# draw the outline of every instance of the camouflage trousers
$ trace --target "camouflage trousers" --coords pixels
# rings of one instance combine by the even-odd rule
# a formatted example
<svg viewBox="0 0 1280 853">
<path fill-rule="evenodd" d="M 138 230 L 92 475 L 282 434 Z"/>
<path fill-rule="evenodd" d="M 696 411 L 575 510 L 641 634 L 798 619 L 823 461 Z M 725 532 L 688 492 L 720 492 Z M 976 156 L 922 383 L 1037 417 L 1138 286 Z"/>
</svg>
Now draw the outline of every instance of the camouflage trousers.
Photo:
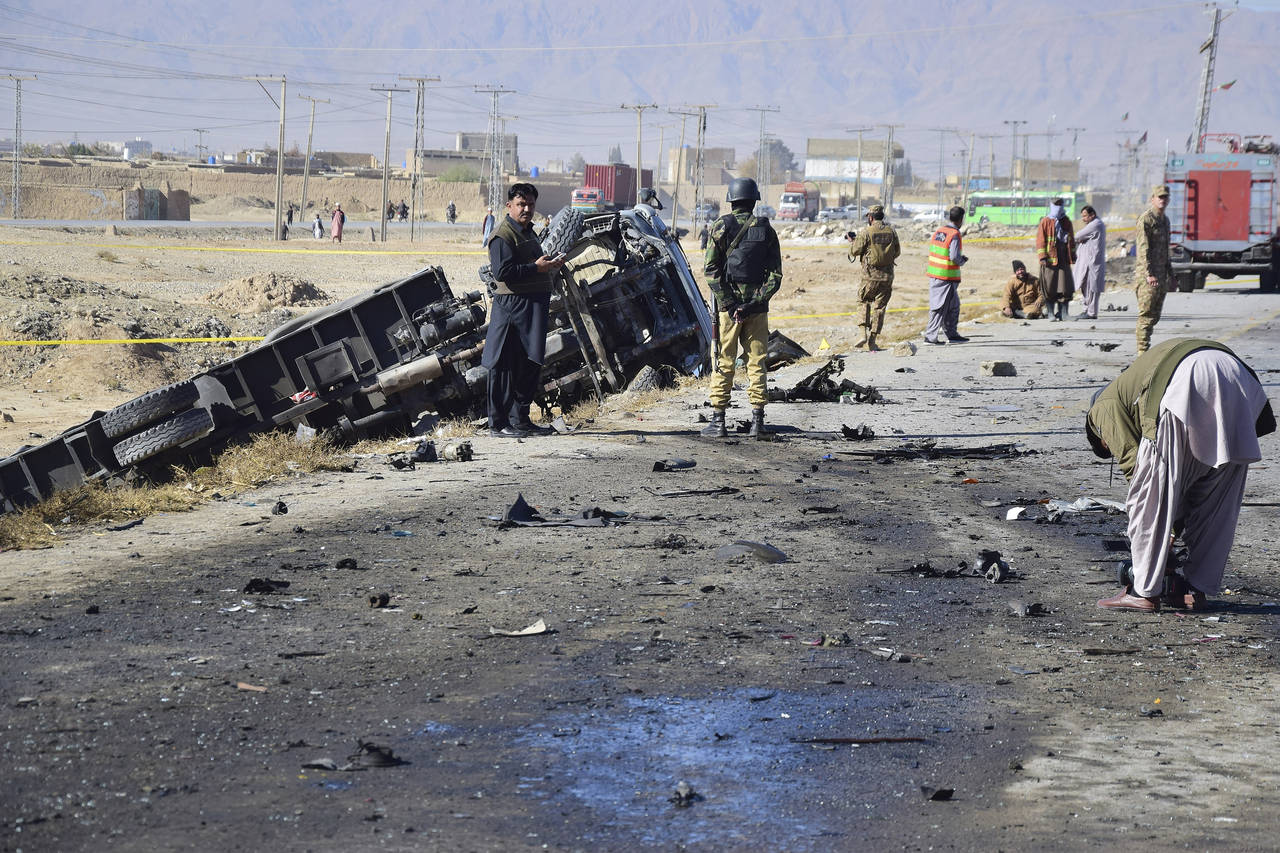
<svg viewBox="0 0 1280 853">
<path fill-rule="evenodd" d="M 720 360 L 711 378 L 710 399 L 713 408 L 724 409 L 728 407 L 736 368 L 736 362 L 740 343 L 745 357 L 748 384 L 748 400 L 753 408 L 763 408 L 767 402 L 767 376 L 766 361 L 769 331 L 767 311 L 747 316 L 740 322 L 735 322 L 727 312 L 721 311 L 719 315 L 720 335 Z"/>
<path fill-rule="evenodd" d="M 1141 275 L 1135 286 L 1138 308 L 1136 331 L 1137 352 L 1141 354 L 1149 348 L 1153 329 L 1160 319 L 1167 289 L 1167 282 L 1158 280 L 1154 286 L 1147 281 L 1146 275 Z"/>
<path fill-rule="evenodd" d="M 886 308 L 892 294 L 893 279 L 877 280 L 863 278 L 859 294 L 859 300 L 862 304 L 862 320 L 858 325 L 864 328 L 866 333 L 879 335 L 882 330 Z"/>
</svg>

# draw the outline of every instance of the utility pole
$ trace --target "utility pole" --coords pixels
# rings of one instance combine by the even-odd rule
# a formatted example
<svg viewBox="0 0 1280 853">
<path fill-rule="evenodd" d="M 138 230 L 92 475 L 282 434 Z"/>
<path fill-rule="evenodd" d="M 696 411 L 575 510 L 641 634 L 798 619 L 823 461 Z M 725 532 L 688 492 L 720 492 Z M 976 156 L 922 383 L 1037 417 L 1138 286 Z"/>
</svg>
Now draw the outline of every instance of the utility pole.
<svg viewBox="0 0 1280 853">
<path fill-rule="evenodd" d="M 195 128 L 192 130 L 198 134 L 198 141 L 196 147 L 199 159 L 203 164 L 204 161 L 204 151 L 208 150 L 203 144 L 203 135 L 209 131 L 207 129 Z"/>
<path fill-rule="evenodd" d="M 1072 134 L 1072 160 L 1075 164 L 1076 172 L 1076 177 L 1073 189 L 1082 183 L 1080 163 L 1078 156 L 1078 137 L 1080 133 L 1085 131 L 1087 128 L 1077 127 L 1070 127 L 1065 130 Z"/>
<path fill-rule="evenodd" d="M 413 152 L 413 165 L 411 183 L 410 216 L 410 241 L 414 242 L 416 221 L 419 215 L 420 171 L 421 153 L 424 147 L 424 123 L 425 83 L 430 82 L 438 82 L 441 78 L 437 76 L 433 77 L 411 76 L 400 75 L 397 79 L 416 83 L 415 130 L 415 138 Z"/>
<path fill-rule="evenodd" d="M 672 232 L 677 233 L 679 209 L 679 197 L 681 181 L 686 167 L 684 149 L 687 118 L 693 114 L 688 112 L 668 111 L 672 114 L 677 114 L 681 116 L 681 127 L 679 147 L 677 153 L 677 161 L 675 173 L 675 183 L 673 195 L 672 226 Z"/>
<path fill-rule="evenodd" d="M 697 142 L 697 156 L 695 178 L 695 214 L 694 218 L 695 230 L 698 221 L 703 213 L 702 209 L 704 198 L 704 170 L 705 164 L 704 155 L 706 128 L 706 116 L 709 105 L 701 105 L 697 107 L 699 111 Z"/>
<path fill-rule="evenodd" d="M 1046 185 L 1052 190 L 1053 178 L 1053 139 L 1055 135 L 1053 127 L 1056 118 L 1056 114 L 1052 114 L 1047 124 L 1046 141 L 1047 152 L 1046 167 Z"/>
<path fill-rule="evenodd" d="M 286 103 L 286 78 L 283 74 L 279 76 L 251 76 L 244 79 L 256 81 L 274 104 L 274 99 L 262 84 L 266 81 L 279 81 L 281 85 L 281 94 L 278 106 L 280 111 L 278 144 L 277 153 L 277 170 L 275 212 L 275 228 L 274 239 L 278 241 L 286 239 L 283 229 L 283 188 Z"/>
<path fill-rule="evenodd" d="M 715 108 L 714 104 L 689 106 L 689 112 L 681 111 L 670 111 L 675 114 L 697 117 L 696 138 L 696 156 L 694 176 L 694 211 L 692 222 L 695 233 L 703 215 L 702 209 L 704 186 L 704 152 L 707 110 Z M 683 128 L 682 124 L 682 161 L 683 159 Z"/>
<path fill-rule="evenodd" d="M 489 148 L 490 161 L 488 199 L 488 207 L 496 211 L 502 206 L 501 195 L 502 174 L 501 143 L 498 138 L 501 122 L 498 105 L 500 95 L 515 91 L 490 86 L 484 87 L 476 86 L 474 91 L 487 93 L 492 96 L 487 147 Z"/>
<path fill-rule="evenodd" d="M 379 217 L 381 222 L 380 235 L 380 240 L 385 243 L 387 238 L 387 211 L 389 188 L 389 172 L 390 138 L 393 93 L 411 91 L 403 88 L 370 86 L 370 90 L 385 92 L 386 96 L 386 117 L 385 124 L 382 192 L 381 206 L 379 210 Z"/>
<path fill-rule="evenodd" d="M 863 216 L 862 209 L 862 178 L 863 166 L 862 162 L 863 158 L 863 133 L 873 128 L 867 127 L 850 128 L 845 131 L 847 133 L 857 133 L 858 137 L 857 152 L 857 169 L 855 177 L 855 190 L 857 210 L 856 220 L 860 222 Z"/>
<path fill-rule="evenodd" d="M 944 209 L 945 156 L 944 147 L 944 141 L 946 133 L 955 131 L 953 128 L 929 128 L 929 130 L 939 132 L 939 175 L 938 180 L 937 207 L 940 212 Z"/>
<path fill-rule="evenodd" d="M 968 148 L 964 182 L 962 189 L 961 207 L 962 206 L 968 209 L 968 198 L 970 189 L 976 134 L 971 131 Z"/>
<path fill-rule="evenodd" d="M 749 111 L 759 112 L 760 120 L 759 141 L 758 145 L 756 179 L 759 187 L 763 188 L 770 182 L 771 174 L 770 150 L 768 144 L 768 137 L 766 131 L 766 114 L 771 112 L 776 113 L 781 111 L 780 107 L 774 106 L 758 106 L 745 108 Z"/>
<path fill-rule="evenodd" d="M 630 105 L 622 104 L 619 109 L 635 109 L 637 117 L 637 126 L 635 172 L 635 202 L 639 202 L 639 193 L 642 181 L 642 115 L 645 109 L 657 109 L 657 104 L 642 104 Z"/>
<path fill-rule="evenodd" d="M 1199 52 L 1205 55 L 1205 64 L 1203 68 L 1193 136 L 1194 153 L 1204 153 L 1203 137 L 1207 130 L 1216 59 L 1217 45 L 1221 22 L 1224 17 L 1220 8 L 1214 2 L 1206 12 L 1212 12 L 1212 21 L 1210 37 L 1200 46 Z"/>
<path fill-rule="evenodd" d="M 298 97 L 311 102 L 306 154 L 300 206 L 300 219 L 305 218 L 307 204 L 310 160 L 312 156 L 312 151 L 315 111 L 317 103 L 330 103 L 329 99 L 321 99 L 299 94 Z"/>
<path fill-rule="evenodd" d="M 884 156 L 884 170 L 882 178 L 882 201 L 887 211 L 891 210 L 894 186 L 894 129 L 904 126 L 900 124 L 882 124 L 878 126 L 887 128 L 888 133 Z"/>
<path fill-rule="evenodd" d="M 10 75 L 4 75 L 4 79 L 13 80 L 15 87 L 15 99 L 14 144 L 12 166 L 11 219 L 18 220 L 20 212 L 20 160 L 22 143 L 21 138 L 21 93 L 23 80 L 37 80 L 35 75 Z"/>
<path fill-rule="evenodd" d="M 1004 124 L 1011 126 L 1011 153 L 1009 181 L 1009 188 L 1012 190 L 1014 183 L 1014 179 L 1016 168 L 1017 155 L 1018 125 L 1028 124 L 1026 120 L 1003 120 Z"/>
</svg>

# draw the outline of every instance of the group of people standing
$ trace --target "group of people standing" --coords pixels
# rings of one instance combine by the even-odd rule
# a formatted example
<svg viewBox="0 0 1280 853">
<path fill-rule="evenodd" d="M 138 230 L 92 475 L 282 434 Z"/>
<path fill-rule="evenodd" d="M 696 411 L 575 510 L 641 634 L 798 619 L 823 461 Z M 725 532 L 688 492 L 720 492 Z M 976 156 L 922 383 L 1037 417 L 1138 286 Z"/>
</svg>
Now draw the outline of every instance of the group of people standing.
<svg viewBox="0 0 1280 853">
<path fill-rule="evenodd" d="M 1097 318 L 1100 298 L 1105 288 L 1106 266 L 1106 226 L 1093 207 L 1086 205 L 1081 210 L 1082 227 L 1076 232 L 1062 198 L 1054 198 L 1046 216 L 1041 219 L 1036 229 L 1036 243 L 1040 277 L 1032 277 L 1021 260 L 1013 260 L 1013 273 L 1005 286 L 1002 312 L 1006 317 L 1033 319 L 1047 318 L 1056 322 L 1069 319 L 1068 307 L 1078 289 L 1083 308 L 1076 320 L 1092 320 Z"/>
</svg>

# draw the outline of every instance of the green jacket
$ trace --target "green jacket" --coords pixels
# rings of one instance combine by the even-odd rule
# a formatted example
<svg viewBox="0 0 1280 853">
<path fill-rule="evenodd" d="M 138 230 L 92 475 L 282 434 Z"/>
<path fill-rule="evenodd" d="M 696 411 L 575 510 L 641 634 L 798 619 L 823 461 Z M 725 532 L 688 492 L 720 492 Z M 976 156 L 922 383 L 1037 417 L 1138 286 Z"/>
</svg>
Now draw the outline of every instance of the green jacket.
<svg viewBox="0 0 1280 853">
<path fill-rule="evenodd" d="M 727 228 L 725 218 L 721 217 L 711 224 L 705 258 L 704 273 L 708 286 L 714 294 L 722 311 L 739 305 L 752 314 L 766 310 L 769 301 L 780 287 L 782 279 L 782 269 L 780 248 L 776 234 L 766 218 L 760 218 L 758 223 L 768 228 L 769 249 L 762 284 L 753 285 L 725 281 L 724 273 L 732 238 L 726 239 Z M 732 215 L 741 229 L 754 216 L 750 211 L 734 211 Z"/>
<path fill-rule="evenodd" d="M 1191 353 L 1203 349 L 1216 349 L 1235 355 L 1228 347 L 1207 339 L 1177 338 L 1160 343 L 1142 354 L 1098 395 L 1087 415 L 1086 426 L 1090 441 L 1099 452 L 1095 440 L 1100 437 L 1127 478 L 1131 479 L 1136 466 L 1137 450 L 1142 437 L 1155 441 L 1161 401 L 1176 368 Z"/>
</svg>

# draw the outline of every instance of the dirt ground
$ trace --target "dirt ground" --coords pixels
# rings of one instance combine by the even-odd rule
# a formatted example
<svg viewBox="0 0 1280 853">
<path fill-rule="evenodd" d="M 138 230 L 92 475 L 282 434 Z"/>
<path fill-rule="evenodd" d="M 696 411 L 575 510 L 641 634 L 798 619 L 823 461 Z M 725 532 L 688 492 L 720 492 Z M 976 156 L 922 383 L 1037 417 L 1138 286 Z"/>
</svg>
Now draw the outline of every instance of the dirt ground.
<svg viewBox="0 0 1280 853">
<path fill-rule="evenodd" d="M 1011 257 L 1032 258 L 1025 241 L 974 242 L 963 288 L 965 344 L 848 356 L 844 376 L 883 391 L 884 405 L 770 405 L 777 441 L 705 440 L 693 433 L 706 391 L 699 383 L 654 401 L 617 396 L 574 434 L 520 442 L 474 437 L 475 460 L 396 470 L 379 454 L 356 459 L 352 473 L 296 477 L 186 513 L 149 517 L 136 526 L 63 524 L 59 548 L 0 554 L 0 700 L 5 764 L 0 842 L 6 850 L 194 849 L 705 850 L 1271 849 L 1280 797 L 1275 766 L 1280 553 L 1274 548 L 1277 438 L 1266 437 L 1250 486 L 1224 591 L 1209 614 L 1141 616 L 1097 610 L 1093 601 L 1110 592 L 1124 516 L 1094 512 L 1050 518 L 1042 499 L 1123 498 L 1123 481 L 1089 453 L 1078 428 L 1088 397 L 1133 358 L 1133 296 L 1118 289 L 1098 322 L 1022 323 L 994 316 Z M 210 238 L 0 229 L 7 278 L 0 317 L 11 328 L 38 305 L 58 335 L 73 322 L 114 327 L 141 303 L 148 317 L 216 317 L 236 334 L 261 334 L 264 314 L 214 308 L 204 296 L 247 275 L 293 275 L 337 300 L 430 263 L 443 266 L 456 291 L 471 287 L 480 258 L 473 234 L 440 235 L 430 246 L 287 247 L 231 233 Z M 79 361 L 72 386 L 48 381 L 82 357 L 68 345 L 31 368 L 29 346 L 5 358 L 0 447 L 11 448 L 141 392 L 150 377 L 121 362 L 99 375 Z M 857 282 L 839 244 L 785 243 L 785 279 L 773 323 L 807 347 L 846 350 L 855 330 L 847 313 Z M 1200 334 L 1229 342 L 1258 370 L 1275 400 L 1280 297 L 1216 287 L 1170 298 L 1157 335 Z M 910 243 L 901 261 L 889 339 L 917 336 L 924 320 L 923 243 Z M 926 439 L 954 448 L 1017 442 L 1016 455 L 878 461 L 863 454 Z M 505 527 L 497 522 L 519 494 L 553 520 L 596 508 L 628 514 L 604 526 Z M 956 571 L 982 548 L 999 549 L 1014 573 L 1000 585 Z M 778 563 L 719 551 L 737 539 L 767 543 L 787 555 Z M 65 282 L 48 309 L 18 284 Z M 980 361 L 1013 360 L 1017 377 L 980 377 Z M 401 764 L 376 767 L 362 741 L 391 749 Z M 785 387 L 822 363 L 816 359 L 770 377 Z M 244 592 L 252 578 L 289 582 L 273 594 Z M 872 442 L 841 440 L 841 425 L 874 429 Z M 693 459 L 688 470 L 653 472 L 656 460 Z M 697 793 L 684 808 L 669 801 L 682 781 Z M 512 637 L 491 632 L 521 630 L 542 620 L 547 631 Z M 864 744 L 805 742 L 812 739 L 888 739 Z"/>
</svg>

